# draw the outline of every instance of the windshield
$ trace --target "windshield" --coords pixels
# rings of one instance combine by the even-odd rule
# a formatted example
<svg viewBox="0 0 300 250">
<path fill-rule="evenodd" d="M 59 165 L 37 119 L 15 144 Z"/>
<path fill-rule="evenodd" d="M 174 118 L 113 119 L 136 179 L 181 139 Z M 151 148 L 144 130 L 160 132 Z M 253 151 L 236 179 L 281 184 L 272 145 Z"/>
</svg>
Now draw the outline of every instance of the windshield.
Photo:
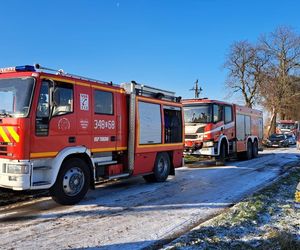
<svg viewBox="0 0 300 250">
<path fill-rule="evenodd" d="M 296 128 L 295 124 L 287 123 L 278 123 L 278 128 L 283 129 L 287 129 L 291 130 Z"/>
<path fill-rule="evenodd" d="M 212 122 L 212 106 L 208 104 L 202 104 L 204 105 L 190 106 L 185 106 L 184 109 L 184 115 L 185 123 L 208 123 Z"/>
<path fill-rule="evenodd" d="M 28 115 L 30 103 L 31 98 L 34 84 L 34 78 L 18 78 L 0 79 L 0 117 L 8 117 L 19 116 L 24 117 Z"/>
<path fill-rule="evenodd" d="M 281 139 L 281 140 L 285 139 L 283 134 L 273 134 L 268 138 L 273 139 Z"/>
</svg>

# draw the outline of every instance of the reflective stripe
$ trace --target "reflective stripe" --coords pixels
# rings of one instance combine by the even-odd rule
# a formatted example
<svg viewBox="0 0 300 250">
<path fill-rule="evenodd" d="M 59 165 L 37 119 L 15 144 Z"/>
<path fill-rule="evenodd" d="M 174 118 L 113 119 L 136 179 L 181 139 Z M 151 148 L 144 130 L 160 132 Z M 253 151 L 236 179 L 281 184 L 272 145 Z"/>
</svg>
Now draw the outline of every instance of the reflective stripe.
<svg viewBox="0 0 300 250">
<path fill-rule="evenodd" d="M 10 134 L 15 141 L 16 142 L 18 143 L 19 141 L 19 136 L 16 132 L 13 127 L 9 126 L 8 125 L 7 129 Z"/>
<path fill-rule="evenodd" d="M 4 141 L 5 142 L 9 143 L 10 141 L 3 128 L 4 127 L 0 127 L 0 134 Z"/>
<path fill-rule="evenodd" d="M 119 147 L 115 148 L 115 147 L 113 148 L 95 148 L 91 149 L 91 152 L 95 153 L 96 152 L 105 152 L 116 151 L 120 151 L 127 150 L 127 147 Z"/>
<path fill-rule="evenodd" d="M 36 152 L 34 153 L 30 153 L 30 158 L 47 158 L 54 157 L 60 152 Z M 97 148 L 91 149 L 91 152 L 95 153 L 96 152 L 103 152 L 120 151 L 125 150 L 128 148 L 126 147 L 118 147 L 116 148 Z"/>
<path fill-rule="evenodd" d="M 158 144 L 152 144 L 146 145 L 140 144 L 136 147 L 139 148 L 150 148 L 163 147 L 167 147 L 176 146 L 176 147 L 180 146 L 184 146 L 184 145 L 183 141 L 182 143 L 174 143 Z"/>
<path fill-rule="evenodd" d="M 36 153 L 30 153 L 30 158 L 40 158 L 53 157 L 57 155 L 59 153 L 57 152 L 40 152 Z"/>
</svg>

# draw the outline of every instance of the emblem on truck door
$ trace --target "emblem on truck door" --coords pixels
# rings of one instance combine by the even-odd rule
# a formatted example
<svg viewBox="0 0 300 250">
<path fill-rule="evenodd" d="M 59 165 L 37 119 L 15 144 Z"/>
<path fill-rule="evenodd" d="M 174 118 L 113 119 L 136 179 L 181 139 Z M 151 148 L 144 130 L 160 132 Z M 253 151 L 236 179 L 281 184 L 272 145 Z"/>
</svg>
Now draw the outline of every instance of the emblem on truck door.
<svg viewBox="0 0 300 250">
<path fill-rule="evenodd" d="M 69 130 L 70 128 L 70 123 L 68 119 L 67 118 L 63 118 L 59 120 L 58 123 L 58 129 L 61 130 L 66 131 L 64 130 Z"/>
</svg>

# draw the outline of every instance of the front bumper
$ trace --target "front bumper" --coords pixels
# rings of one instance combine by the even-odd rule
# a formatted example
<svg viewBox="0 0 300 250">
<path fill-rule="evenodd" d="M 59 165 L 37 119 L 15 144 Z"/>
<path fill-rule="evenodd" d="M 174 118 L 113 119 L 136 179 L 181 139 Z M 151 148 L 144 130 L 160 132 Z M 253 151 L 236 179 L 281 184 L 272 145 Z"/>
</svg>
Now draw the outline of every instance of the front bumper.
<svg viewBox="0 0 300 250">
<path fill-rule="evenodd" d="M 208 156 L 217 156 L 216 151 L 215 153 L 215 148 L 213 147 L 209 147 L 203 148 L 203 147 L 200 149 L 186 149 L 184 153 L 186 155 L 191 155 Z"/>
<path fill-rule="evenodd" d="M 286 145 L 283 143 L 279 142 L 273 143 L 275 142 L 271 143 L 266 143 L 265 145 L 268 147 L 283 147 Z"/>
<path fill-rule="evenodd" d="M 4 159 L 0 159 L 0 187 L 6 188 L 14 190 L 26 190 L 30 189 L 31 179 L 31 166 L 29 161 L 13 161 Z M 6 167 L 4 167 L 8 164 L 17 165 L 28 165 L 29 170 L 28 173 L 13 173 L 9 171 L 8 172 Z"/>
<path fill-rule="evenodd" d="M 217 156 L 217 154 L 215 152 L 215 148 L 213 147 L 205 147 L 207 148 L 202 148 L 200 149 L 200 153 L 201 155 L 210 156 Z"/>
</svg>

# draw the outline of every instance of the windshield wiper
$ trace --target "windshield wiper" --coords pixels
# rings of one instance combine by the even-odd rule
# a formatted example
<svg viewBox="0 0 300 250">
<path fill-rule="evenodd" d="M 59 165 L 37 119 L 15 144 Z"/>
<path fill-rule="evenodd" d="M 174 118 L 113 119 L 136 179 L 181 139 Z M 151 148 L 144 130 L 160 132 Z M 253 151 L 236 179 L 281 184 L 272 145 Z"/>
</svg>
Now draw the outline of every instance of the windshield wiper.
<svg viewBox="0 0 300 250">
<path fill-rule="evenodd" d="M 12 115 L 4 110 L 3 110 L 1 111 L 0 112 L 0 116 L 3 117 L 14 117 Z"/>
</svg>

